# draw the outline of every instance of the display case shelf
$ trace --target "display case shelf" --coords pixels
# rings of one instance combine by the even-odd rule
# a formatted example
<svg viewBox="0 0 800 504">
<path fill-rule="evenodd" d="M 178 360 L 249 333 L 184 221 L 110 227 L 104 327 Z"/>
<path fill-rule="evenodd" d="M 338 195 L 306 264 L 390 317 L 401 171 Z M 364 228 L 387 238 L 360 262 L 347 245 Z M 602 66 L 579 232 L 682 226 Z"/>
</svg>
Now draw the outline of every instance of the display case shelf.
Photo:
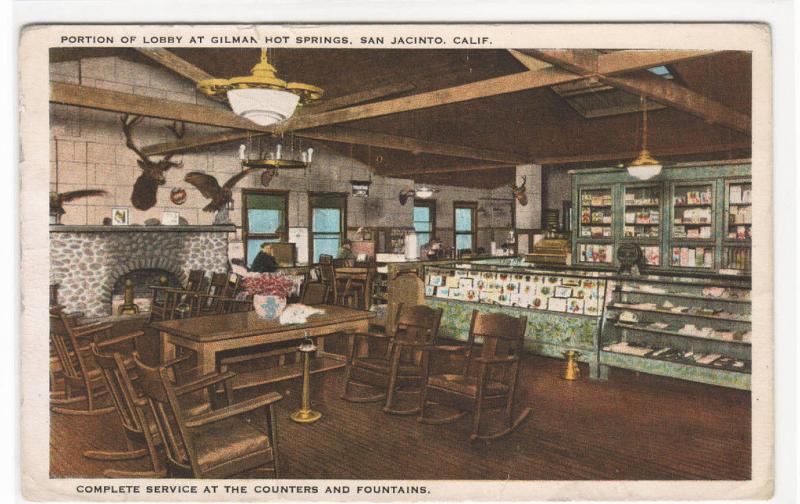
<svg viewBox="0 0 800 504">
<path fill-rule="evenodd" d="M 604 322 L 601 332 L 599 354 L 601 364 L 658 374 L 740 388 L 749 388 L 749 379 L 739 376 L 750 372 L 752 340 L 751 307 L 749 299 L 750 282 L 718 281 L 711 277 L 705 279 L 644 276 L 642 277 L 613 277 L 614 288 L 606 306 Z M 687 372 L 687 367 L 707 369 L 702 373 Z M 684 301 L 686 306 L 675 305 Z"/>
</svg>

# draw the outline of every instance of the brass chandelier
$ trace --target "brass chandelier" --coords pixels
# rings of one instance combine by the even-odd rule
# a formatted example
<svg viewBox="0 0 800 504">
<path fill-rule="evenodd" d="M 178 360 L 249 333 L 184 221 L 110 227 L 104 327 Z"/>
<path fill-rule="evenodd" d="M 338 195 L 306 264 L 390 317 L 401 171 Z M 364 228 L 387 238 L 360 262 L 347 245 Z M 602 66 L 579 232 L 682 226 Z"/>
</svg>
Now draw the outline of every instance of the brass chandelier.
<svg viewBox="0 0 800 504">
<path fill-rule="evenodd" d="M 315 85 L 293 82 L 287 82 L 277 77 L 276 68 L 267 61 L 267 49 L 261 48 L 261 61 L 253 67 L 249 76 L 234 77 L 229 79 L 215 78 L 198 81 L 198 89 L 207 96 L 218 97 L 226 99 L 234 113 L 261 126 L 269 126 L 284 121 L 293 115 L 298 105 L 304 105 L 320 99 L 324 91 Z"/>
</svg>

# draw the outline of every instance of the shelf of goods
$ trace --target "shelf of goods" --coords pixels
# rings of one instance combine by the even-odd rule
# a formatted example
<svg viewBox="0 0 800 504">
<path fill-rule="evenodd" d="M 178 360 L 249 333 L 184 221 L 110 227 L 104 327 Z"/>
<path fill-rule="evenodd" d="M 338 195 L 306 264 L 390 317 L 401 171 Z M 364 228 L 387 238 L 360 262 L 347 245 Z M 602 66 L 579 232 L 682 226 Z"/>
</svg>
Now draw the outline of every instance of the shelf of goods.
<svg viewBox="0 0 800 504">
<path fill-rule="evenodd" d="M 562 351 L 575 350 L 580 352 L 579 360 L 590 363 L 590 376 L 597 378 L 599 374 L 597 355 L 599 330 L 607 286 L 606 273 L 593 271 L 537 269 L 520 262 L 491 260 L 470 262 L 456 262 L 424 267 L 424 276 L 426 305 L 443 309 L 440 337 L 461 340 L 466 340 L 473 309 L 528 317 L 528 327 L 525 338 L 525 349 L 541 355 L 562 358 Z"/>
<path fill-rule="evenodd" d="M 667 277 L 663 276 L 642 276 L 638 277 L 615 277 L 607 299 L 598 355 L 602 374 L 610 366 L 711 384 L 749 390 L 751 366 L 751 307 L 749 282 L 736 280 Z"/>
<path fill-rule="evenodd" d="M 752 223 L 750 161 L 690 163 L 664 168 L 658 177 L 644 182 L 636 180 L 621 169 L 576 170 L 572 172 L 572 199 L 578 203 L 573 234 L 573 264 L 610 269 L 618 266 L 614 253 L 620 243 L 637 243 L 643 251 L 643 269 L 651 271 L 672 271 L 737 275 L 749 275 L 751 268 L 750 244 Z"/>
</svg>

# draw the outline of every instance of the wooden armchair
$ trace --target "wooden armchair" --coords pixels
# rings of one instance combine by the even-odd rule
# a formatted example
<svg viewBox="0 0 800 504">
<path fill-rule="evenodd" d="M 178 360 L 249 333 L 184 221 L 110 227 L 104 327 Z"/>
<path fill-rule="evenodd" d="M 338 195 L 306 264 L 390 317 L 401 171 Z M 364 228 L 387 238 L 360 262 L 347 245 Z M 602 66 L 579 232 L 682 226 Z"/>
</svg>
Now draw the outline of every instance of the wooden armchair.
<svg viewBox="0 0 800 504">
<path fill-rule="evenodd" d="M 197 292 L 202 290 L 204 286 L 205 280 L 205 270 L 190 270 L 188 277 L 187 282 L 183 290 L 192 291 Z"/>
<path fill-rule="evenodd" d="M 332 262 L 328 263 L 320 262 L 319 267 L 320 276 L 322 283 L 328 287 L 328 296 L 327 303 L 341 305 L 354 305 L 356 294 L 351 287 L 352 285 L 350 279 L 338 279 Z"/>
<path fill-rule="evenodd" d="M 119 352 L 108 353 L 106 349 L 110 346 L 108 342 L 90 343 L 92 355 L 103 375 L 107 389 L 122 425 L 126 450 L 120 451 L 90 450 L 83 453 L 86 458 L 112 461 L 137 459 L 149 455 L 152 469 L 148 471 L 124 471 L 110 468 L 103 473 L 105 477 L 139 477 L 144 478 L 165 476 L 166 472 L 159 459 L 157 447 L 160 443 L 154 423 L 149 419 L 144 410 L 145 402 L 134 387 L 134 381 L 138 378 L 133 372 L 134 365 L 131 357 L 126 358 Z M 164 364 L 166 368 L 188 359 L 189 354 Z M 141 335 L 134 332 L 123 339 L 133 341 Z"/>
<path fill-rule="evenodd" d="M 405 307 L 401 306 L 392 337 L 382 333 L 354 333 L 349 337 L 348 355 L 344 386 L 341 398 L 353 402 L 373 402 L 385 399 L 384 412 L 395 414 L 411 414 L 419 412 L 419 408 L 401 410 L 396 408 L 394 401 L 395 395 L 403 387 L 415 387 L 417 393 L 423 384 L 424 369 L 427 363 L 427 349 L 434 344 L 443 311 L 420 305 Z M 354 385 L 371 388 L 377 392 L 372 395 L 357 397 L 350 395 L 349 388 Z"/>
<path fill-rule="evenodd" d="M 195 315 L 205 315 L 219 313 L 219 302 L 220 297 L 227 297 L 225 293 L 228 287 L 228 277 L 227 273 L 213 273 L 210 281 L 208 287 L 205 292 L 192 297 L 193 311 Z"/>
<path fill-rule="evenodd" d="M 272 405 L 282 397 L 274 392 L 235 404 L 231 403 L 231 396 L 226 386 L 226 405 L 192 417 L 187 417 L 178 400 L 179 396 L 206 388 L 213 399 L 216 387 L 234 377 L 233 373 L 211 374 L 184 386 L 176 387 L 171 381 L 165 367 L 154 368 L 142 363 L 135 354 L 134 359 L 140 386 L 163 442 L 170 476 L 175 477 L 213 478 L 226 478 L 240 475 L 253 470 L 261 470 L 278 477 L 277 427 Z M 263 410 L 267 419 L 262 426 L 249 418 L 255 410 Z"/>
<path fill-rule="evenodd" d="M 62 311 L 58 310 L 50 313 L 50 331 L 51 345 L 55 352 L 64 383 L 64 392 L 53 392 L 50 399 L 52 411 L 59 414 L 82 415 L 96 415 L 108 413 L 114 410 L 113 406 L 99 407 L 98 400 L 108 392 L 105 388 L 101 372 L 92 358 L 90 353 L 89 342 L 102 342 L 106 347 L 126 343 L 131 335 L 111 338 L 112 323 L 97 323 L 78 326 Z M 139 331 L 133 335 L 141 336 L 143 332 Z"/>
<path fill-rule="evenodd" d="M 301 296 L 300 303 L 308 306 L 324 304 L 327 298 L 329 289 L 327 285 L 320 282 L 306 282 L 303 288 L 303 292 Z"/>
<path fill-rule="evenodd" d="M 528 417 L 532 408 L 524 408 L 517 418 L 513 417 L 514 396 L 519 372 L 519 360 L 527 323 L 527 317 L 518 318 L 498 313 L 484 313 L 474 310 L 466 346 L 435 346 L 431 351 L 454 352 L 464 355 L 460 371 L 452 373 L 430 370 L 428 361 L 425 368 L 425 382 L 421 396 L 419 422 L 437 424 L 452 422 L 471 412 L 474 416 L 470 440 L 499 438 L 513 431 Z M 489 409 L 503 409 L 507 418 L 504 429 L 491 434 L 482 434 L 479 429 L 483 412 Z M 428 403 L 438 404 L 460 410 L 455 415 L 440 418 L 426 417 Z M 483 343 L 480 349 L 476 346 L 476 338 L 481 338 Z"/>
</svg>

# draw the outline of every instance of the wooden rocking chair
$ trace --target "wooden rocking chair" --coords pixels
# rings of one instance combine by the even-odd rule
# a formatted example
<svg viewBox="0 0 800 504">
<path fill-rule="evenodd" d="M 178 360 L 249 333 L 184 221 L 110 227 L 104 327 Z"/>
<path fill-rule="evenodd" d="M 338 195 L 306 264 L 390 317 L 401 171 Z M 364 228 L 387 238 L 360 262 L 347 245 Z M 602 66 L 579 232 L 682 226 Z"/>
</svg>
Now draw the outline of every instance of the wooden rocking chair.
<svg viewBox="0 0 800 504">
<path fill-rule="evenodd" d="M 532 408 L 524 408 L 517 418 L 513 417 L 514 396 L 519 372 L 519 358 L 522 348 L 527 321 L 526 317 L 517 318 L 499 313 L 482 313 L 474 309 L 467 344 L 463 346 L 434 346 L 431 351 L 455 352 L 464 354 L 460 372 L 453 374 L 432 371 L 426 365 L 425 382 L 421 396 L 419 422 L 437 424 L 453 422 L 470 412 L 474 415 L 470 440 L 486 440 L 495 439 L 514 431 L 529 415 Z M 484 410 L 502 408 L 507 416 L 506 427 L 498 432 L 487 434 L 480 433 L 480 422 Z M 439 418 L 426 416 L 428 403 L 439 404 L 460 410 L 455 415 Z M 483 343 L 479 354 L 475 339 L 480 337 Z"/>
<path fill-rule="evenodd" d="M 104 353 L 100 351 L 110 345 L 91 343 L 93 358 L 102 371 L 111 397 L 123 427 L 126 450 L 120 451 L 108 451 L 92 450 L 83 452 L 83 456 L 90 459 L 116 461 L 137 459 L 149 455 L 152 467 L 152 471 L 123 471 L 110 468 L 103 473 L 106 478 L 149 478 L 166 476 L 166 469 L 160 461 L 158 447 L 162 442 L 158 435 L 156 423 L 147 415 L 145 408 L 147 404 L 134 387 L 138 377 L 134 371 L 135 367 L 132 356 L 140 357 L 135 350 L 127 359 L 120 352 Z M 187 392 L 178 397 L 185 411 L 193 416 L 208 411 L 209 407 L 204 401 L 197 401 L 197 397 L 187 393 L 193 391 L 192 386 L 184 386 Z M 188 354 L 159 365 L 167 370 L 189 358 Z M 125 338 L 134 341 L 139 335 L 131 334 Z"/>
<path fill-rule="evenodd" d="M 61 310 L 50 313 L 50 336 L 64 382 L 63 392 L 51 392 L 51 412 L 72 415 L 97 415 L 109 413 L 114 410 L 114 405 L 98 407 L 98 400 L 108 393 L 104 385 L 101 371 L 94 362 L 90 354 L 89 343 L 103 341 L 103 345 L 109 346 L 125 343 L 131 334 L 110 339 L 110 331 L 114 324 L 99 323 L 76 326 L 71 318 Z M 144 333 L 139 331 L 133 334 L 139 336 Z"/>
<path fill-rule="evenodd" d="M 231 402 L 230 387 L 225 386 L 226 405 L 188 418 L 177 399 L 186 393 L 206 389 L 214 404 L 216 386 L 234 377 L 233 373 L 213 373 L 184 386 L 176 387 L 170 380 L 168 371 L 165 367 L 154 368 L 143 364 L 135 354 L 134 359 L 140 387 L 144 395 L 164 445 L 170 476 L 216 479 L 236 476 L 249 471 L 258 470 L 270 473 L 277 479 L 278 475 L 277 427 L 272 405 L 282 397 L 274 392 L 235 404 Z M 242 416 L 260 409 L 265 411 L 266 421 L 263 426 Z"/>
<path fill-rule="evenodd" d="M 413 393 L 418 393 L 422 385 L 427 349 L 432 346 L 437 335 L 442 313 L 442 309 L 434 309 L 423 305 L 406 307 L 398 306 L 399 314 L 392 336 L 380 333 L 354 333 L 349 337 L 348 357 L 342 399 L 352 402 L 375 402 L 385 399 L 384 412 L 401 415 L 419 413 L 419 408 L 400 410 L 394 406 L 395 394 L 405 387 L 414 387 Z M 369 396 L 356 397 L 349 394 L 349 389 L 351 385 L 372 387 L 377 392 Z M 376 348 L 382 342 L 386 347 L 382 352 Z M 358 356 L 359 346 L 363 349 Z"/>
</svg>

